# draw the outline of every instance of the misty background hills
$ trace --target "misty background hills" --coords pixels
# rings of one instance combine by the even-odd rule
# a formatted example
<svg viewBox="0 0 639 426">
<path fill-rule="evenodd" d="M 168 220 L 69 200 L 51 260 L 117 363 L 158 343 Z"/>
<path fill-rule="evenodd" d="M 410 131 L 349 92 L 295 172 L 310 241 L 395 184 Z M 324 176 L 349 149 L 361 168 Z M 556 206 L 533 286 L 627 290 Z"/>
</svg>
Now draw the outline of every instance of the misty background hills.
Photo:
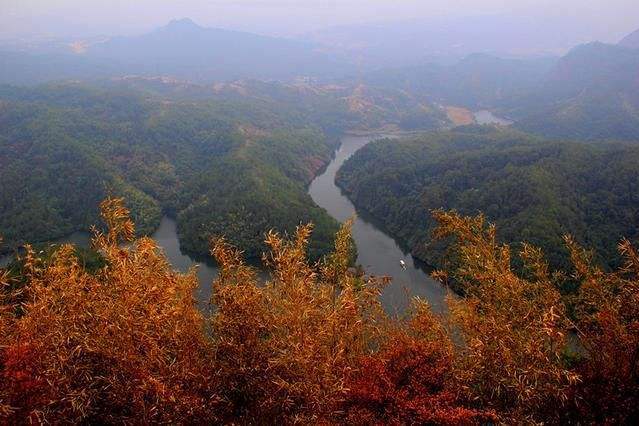
<svg viewBox="0 0 639 426">
<path fill-rule="evenodd" d="M 476 53 L 487 53 L 495 56 L 514 57 L 556 56 L 564 53 L 575 45 L 591 41 L 579 28 L 566 28 L 566 22 L 550 18 L 541 22 L 533 17 L 494 15 L 483 15 L 467 17 L 444 17 L 397 22 L 341 26 L 329 28 L 306 35 L 309 40 L 328 46 L 332 46 L 336 51 L 347 51 L 363 65 L 369 67 L 386 67 L 390 64 L 397 66 L 419 65 L 428 62 L 434 62 L 442 64 L 453 64 L 468 55 Z"/>
<path fill-rule="evenodd" d="M 151 33 L 135 37 L 117 37 L 89 48 L 86 55 L 102 61 L 117 62 L 130 73 L 139 74 L 166 74 L 181 78 L 200 81 L 208 81 L 213 77 L 217 80 L 224 80 L 244 78 L 289 79 L 299 75 L 336 75 L 350 71 L 349 65 L 338 56 L 328 55 L 319 51 L 318 46 L 308 42 L 269 37 L 236 31 L 201 27 L 189 19 L 173 20 L 167 25 Z"/>
<path fill-rule="evenodd" d="M 0 84 L 28 85 L 67 80 L 95 81 L 126 77 L 153 78 L 164 83 L 205 85 L 243 81 L 232 90 L 244 96 L 267 97 L 307 90 L 323 93 L 324 99 L 337 99 L 351 109 L 350 113 L 367 117 L 365 121 L 379 123 L 378 117 L 398 116 L 393 122 L 407 122 L 403 111 L 419 111 L 419 105 L 454 105 L 472 109 L 492 109 L 515 121 L 522 129 L 548 136 L 575 138 L 639 138 L 639 30 L 627 36 L 616 45 L 594 42 L 573 46 L 566 54 L 558 55 L 571 40 L 579 39 L 579 34 L 570 34 L 551 21 L 542 24 L 527 20 L 499 21 L 489 16 L 476 18 L 405 22 L 400 24 L 367 25 L 331 28 L 296 39 L 287 39 L 201 26 L 189 19 L 174 20 L 162 27 L 143 35 L 68 41 L 49 41 L 43 44 L 5 44 L 0 53 Z M 423 127 L 418 120 L 427 120 L 426 127 L 432 125 L 429 111 L 411 115 L 411 127 Z M 245 83 L 251 79 L 289 85 L 278 89 L 271 86 L 266 95 L 259 85 Z"/>
<path fill-rule="evenodd" d="M 318 47 L 308 42 L 261 36 L 243 32 L 201 27 L 189 19 L 173 20 L 167 25 L 145 35 L 128 37 L 116 37 L 93 43 L 76 42 L 67 45 L 51 44 L 49 48 L 40 46 L 34 51 L 26 48 L 3 53 L 2 58 L 5 65 L 0 72 L 0 82 L 15 84 L 26 84 L 43 82 L 49 80 L 99 78 L 132 74 L 152 76 L 160 75 L 201 82 L 249 78 L 266 79 L 290 79 L 296 76 L 313 74 L 322 75 L 340 75 L 351 71 L 348 62 L 334 55 L 328 55 L 319 51 Z"/>
<path fill-rule="evenodd" d="M 300 76 L 327 79 L 347 76 L 359 77 L 363 74 L 387 68 L 422 67 L 428 65 L 465 67 L 461 62 L 470 55 L 480 53 L 503 59 L 533 60 L 533 67 L 561 56 L 577 45 L 593 41 L 580 34 L 578 29 L 568 29 L 561 23 L 550 19 L 542 23 L 526 18 L 492 16 L 468 17 L 335 27 L 289 39 L 259 35 L 239 31 L 203 27 L 188 18 L 175 20 L 151 32 L 135 36 L 97 37 L 82 39 L 0 42 L 3 66 L 0 70 L 0 83 L 29 84 L 58 79 L 75 79 L 98 78 L 131 74 L 153 76 L 160 75 L 199 82 L 226 81 L 241 79 L 289 80 Z M 630 48 L 639 47 L 639 31 L 625 37 L 620 46 Z M 529 79 L 534 70 L 520 70 Z M 473 71 L 475 62 L 468 60 L 469 72 Z M 478 65 L 485 71 L 485 64 Z"/>
</svg>

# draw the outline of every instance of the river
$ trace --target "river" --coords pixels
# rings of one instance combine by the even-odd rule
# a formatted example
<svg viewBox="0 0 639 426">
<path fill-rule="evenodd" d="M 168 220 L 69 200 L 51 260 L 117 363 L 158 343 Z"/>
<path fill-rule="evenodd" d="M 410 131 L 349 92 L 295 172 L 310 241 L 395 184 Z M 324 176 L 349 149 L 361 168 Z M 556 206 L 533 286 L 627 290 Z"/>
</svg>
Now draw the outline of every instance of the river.
<svg viewBox="0 0 639 426">
<path fill-rule="evenodd" d="M 442 312 L 445 306 L 444 299 L 448 290 L 432 279 L 426 271 L 425 265 L 401 248 L 398 243 L 375 225 L 358 215 L 353 225 L 352 234 L 358 250 L 357 263 L 363 266 L 366 272 L 371 275 L 392 277 L 392 282 L 383 292 L 382 301 L 387 312 L 399 313 L 406 307 L 410 296 L 419 296 L 429 301 L 434 311 Z M 335 184 L 335 175 L 344 162 L 365 145 L 382 136 L 345 136 L 333 160 L 322 174 L 311 183 L 309 193 L 315 202 L 337 220 L 343 222 L 354 215 L 356 211 L 353 205 Z M 401 267 L 400 260 L 405 260 L 406 270 Z"/>
<path fill-rule="evenodd" d="M 195 296 L 198 302 L 200 309 L 204 312 L 208 312 L 212 289 L 212 284 L 218 275 L 218 269 L 212 262 L 197 262 L 187 255 L 181 253 L 177 232 L 177 226 L 174 220 L 165 216 L 162 219 L 159 227 L 152 237 L 163 250 L 167 258 L 173 267 L 178 271 L 185 272 L 195 265 L 198 267 L 197 273 L 199 284 Z"/>
<path fill-rule="evenodd" d="M 363 266 L 368 274 L 378 276 L 390 276 L 394 280 L 382 293 L 382 302 L 388 313 L 401 313 L 407 305 L 410 296 L 419 296 L 427 299 L 435 311 L 441 312 L 444 308 L 444 298 L 447 292 L 441 285 L 429 277 L 424 264 L 410 255 L 373 223 L 357 215 L 352 230 L 358 253 L 357 263 Z M 341 223 L 355 214 L 355 208 L 335 184 L 335 174 L 342 164 L 359 149 L 376 138 L 369 136 L 345 136 L 333 159 L 324 172 L 311 183 L 309 193 L 315 202 Z M 181 252 L 176 229 L 176 222 L 168 217 L 163 217 L 159 227 L 152 237 L 164 251 L 169 261 L 176 270 L 185 272 L 197 264 L 199 284 L 196 295 L 200 308 L 204 311 L 208 311 L 211 292 L 211 284 L 218 274 L 218 269 L 211 263 L 197 262 Z M 80 246 L 88 246 L 89 234 L 81 232 L 76 232 L 70 236 L 53 242 L 71 242 Z M 7 263 L 9 258 L 0 258 L 0 266 Z M 400 260 L 404 260 L 406 264 L 405 270 L 400 266 Z M 267 273 L 260 274 L 266 280 Z"/>
</svg>

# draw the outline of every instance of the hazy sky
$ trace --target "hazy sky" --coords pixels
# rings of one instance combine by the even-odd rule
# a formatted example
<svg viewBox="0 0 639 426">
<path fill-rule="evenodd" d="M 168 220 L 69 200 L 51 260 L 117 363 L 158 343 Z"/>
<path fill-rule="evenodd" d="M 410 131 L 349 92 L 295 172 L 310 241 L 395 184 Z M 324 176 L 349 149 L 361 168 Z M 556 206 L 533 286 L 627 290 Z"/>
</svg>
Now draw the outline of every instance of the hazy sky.
<svg viewBox="0 0 639 426">
<path fill-rule="evenodd" d="M 605 41 L 614 41 L 626 33 L 639 27 L 639 0 L 0 0 L 0 38 L 34 35 L 61 36 L 113 35 L 141 33 L 162 25 L 174 18 L 189 17 L 204 26 L 217 26 L 268 34 L 288 36 L 312 31 L 323 27 L 359 23 L 394 21 L 419 18 L 487 14 L 524 15 L 540 19 L 562 18 L 570 30 L 581 29 L 588 37 Z"/>
</svg>

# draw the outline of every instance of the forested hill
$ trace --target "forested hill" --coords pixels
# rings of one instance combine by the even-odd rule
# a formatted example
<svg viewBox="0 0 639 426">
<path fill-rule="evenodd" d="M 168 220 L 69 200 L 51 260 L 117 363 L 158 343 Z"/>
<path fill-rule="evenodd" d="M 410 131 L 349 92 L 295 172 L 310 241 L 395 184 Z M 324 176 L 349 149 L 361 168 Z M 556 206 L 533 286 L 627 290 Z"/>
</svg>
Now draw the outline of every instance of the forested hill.
<svg viewBox="0 0 639 426">
<path fill-rule="evenodd" d="M 301 222 L 313 222 L 316 228 L 310 250 L 315 256 L 329 247 L 337 223 L 313 203 L 306 193 L 306 186 L 318 170 L 331 158 L 336 141 L 325 136 L 320 129 L 309 124 L 302 126 L 284 113 L 253 103 L 206 99 L 177 101 L 150 97 L 130 90 L 98 90 L 75 84 L 62 84 L 30 89 L 3 87 L 0 92 L 0 231 L 5 240 L 4 249 L 11 249 L 25 242 L 45 241 L 84 229 L 97 221 L 98 203 L 109 193 L 126 197 L 140 232 L 149 234 L 158 224 L 163 211 L 177 218 L 181 244 L 192 254 L 207 255 L 209 236 L 225 234 L 251 258 L 261 253 L 264 232 L 271 228 L 290 232 Z"/>
<path fill-rule="evenodd" d="M 300 126 L 311 124 L 319 126 L 327 133 L 336 135 L 348 130 L 400 129 L 405 130 L 433 130 L 449 125 L 445 112 L 433 103 L 430 97 L 419 93 L 412 93 L 399 89 L 366 85 L 355 81 L 345 81 L 340 84 L 327 84 L 303 79 L 288 83 L 254 80 L 243 80 L 205 85 L 164 78 L 124 77 L 116 79 L 96 81 L 92 83 L 108 90 L 132 90 L 169 100 L 198 101 L 214 100 L 219 103 L 244 104 L 251 106 L 253 111 L 278 111 L 269 118 L 271 125 L 275 123 Z M 225 112 L 239 119 L 243 119 L 249 111 L 242 109 L 225 108 Z"/>
<path fill-rule="evenodd" d="M 362 78 L 367 85 L 392 90 L 402 90 L 445 105 L 461 106 L 472 110 L 489 109 L 516 122 L 515 126 L 521 130 L 549 138 L 583 140 L 639 140 L 639 50 L 626 42 L 616 45 L 594 42 L 574 47 L 562 58 L 529 58 L 523 59 L 501 58 L 485 54 L 473 54 L 451 65 L 428 64 L 401 68 L 387 68 L 365 73 Z"/>
<path fill-rule="evenodd" d="M 610 143 L 586 144 L 545 141 L 510 130 L 497 130 L 485 126 L 440 133 L 433 133 L 407 140 L 386 140 L 370 144 L 355 154 L 338 173 L 337 182 L 357 207 L 380 221 L 391 234 L 410 247 L 413 254 L 433 264 L 437 264 L 440 253 L 435 246 L 427 248 L 435 224 L 430 213 L 434 209 L 455 209 L 464 214 L 486 213 L 487 219 L 497 224 L 501 241 L 514 242 L 526 241 L 543 248 L 553 265 L 566 265 L 567 253 L 562 248 L 561 239 L 564 234 L 570 234 L 587 246 L 599 250 L 602 261 L 615 264 L 616 245 L 623 236 L 638 238 L 639 204 L 639 146 Z"/>
<path fill-rule="evenodd" d="M 613 139 L 620 140 L 639 140 L 639 50 L 600 43 L 589 43 L 575 48 L 562 58 L 549 73 L 541 84 L 525 96 L 512 98 L 505 103 L 507 114 L 518 121 L 517 126 L 522 130 L 553 138 L 561 138 L 591 140 Z"/>
</svg>

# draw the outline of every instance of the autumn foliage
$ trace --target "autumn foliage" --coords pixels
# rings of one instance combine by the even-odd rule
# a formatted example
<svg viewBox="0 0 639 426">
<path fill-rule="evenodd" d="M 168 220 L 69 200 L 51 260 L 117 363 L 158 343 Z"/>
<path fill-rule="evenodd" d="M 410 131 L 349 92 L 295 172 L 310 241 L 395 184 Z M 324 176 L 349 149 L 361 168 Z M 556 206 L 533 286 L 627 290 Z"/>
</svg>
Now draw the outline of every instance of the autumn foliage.
<svg viewBox="0 0 639 426">
<path fill-rule="evenodd" d="M 608 274 L 592 263 L 592 254 L 580 247 L 570 238 L 566 238 L 575 268 L 574 277 L 582 283 L 576 313 L 577 331 L 587 356 L 577 364 L 577 371 L 581 378 L 581 385 L 577 390 L 576 403 L 579 415 L 597 423 L 623 423 L 636 424 L 639 420 L 639 255 L 629 241 L 623 239 L 619 246 L 619 251 L 626 262 L 620 270 Z"/>
<path fill-rule="evenodd" d="M 577 380 L 577 376 L 566 368 L 561 360 L 568 332 L 568 324 L 560 294 L 554 284 L 540 252 L 525 244 L 520 255 L 529 274 L 528 280 L 521 277 L 512 270 L 510 247 L 497 243 L 495 226 L 486 226 L 483 217 L 465 218 L 454 213 L 434 212 L 439 224 L 435 238 L 455 237 L 460 265 L 448 274 L 441 272 L 435 274 L 441 278 L 456 280 L 465 289 L 466 298 L 449 298 L 450 319 L 463 338 L 463 344 L 459 346 L 456 373 L 460 391 L 468 399 L 477 402 L 479 406 L 492 408 L 516 421 L 537 421 L 546 406 L 566 402 L 568 390 Z"/>
<path fill-rule="evenodd" d="M 285 418 L 305 422 L 330 419 L 338 408 L 345 389 L 344 378 L 358 363 L 377 339 L 384 321 L 378 298 L 380 288 L 376 281 L 352 277 L 347 273 L 346 265 L 337 260 L 329 261 L 318 270 L 307 264 L 305 255 L 311 231 L 311 226 L 301 226 L 291 241 L 286 241 L 273 232 L 267 235 L 266 241 L 271 251 L 263 260 L 272 270 L 272 279 L 261 287 L 253 270 L 244 265 L 238 252 L 221 240 L 214 242 L 212 250 L 221 267 L 221 276 L 214 285 L 214 301 L 217 310 L 212 319 L 212 336 L 215 346 L 215 357 L 222 371 L 221 382 L 229 385 L 219 391 L 234 417 L 253 422 L 269 418 Z M 349 233 L 347 226 L 337 235 L 335 260 L 347 258 Z M 324 277 L 332 277 L 329 283 Z"/>
<path fill-rule="evenodd" d="M 318 263 L 309 263 L 306 256 L 312 226 L 301 226 L 290 239 L 271 232 L 265 237 L 269 250 L 262 259 L 272 274 L 265 284 L 256 270 L 244 263 L 241 253 L 221 238 L 211 242 L 211 251 L 221 269 L 213 286 L 212 313 L 206 317 L 198 309 L 192 293 L 197 284 L 196 272 L 175 273 L 154 241 L 145 237 L 134 241 L 134 227 L 121 199 L 108 199 L 101 205 L 106 231 L 94 230 L 93 248 L 104 260 L 102 267 L 90 271 L 83 267 L 70 244 L 58 247 L 51 256 L 43 257 L 27 246 L 22 256 L 20 276 L 0 269 L 0 424 L 39 422 L 90 423 L 292 423 L 417 424 L 633 423 L 638 420 L 639 390 L 639 255 L 627 240 L 619 245 L 626 262 L 622 269 L 607 273 L 593 264 L 591 255 L 571 239 L 566 238 L 575 269 L 564 273 L 550 271 L 539 249 L 526 245 L 516 254 L 496 239 L 495 229 L 481 217 L 467 218 L 452 212 L 434 212 L 439 226 L 435 237 L 450 240 L 454 261 L 435 277 L 463 289 L 464 297 L 450 297 L 447 316 L 434 315 L 426 302 L 415 298 L 411 308 L 402 318 L 387 317 L 378 298 L 386 281 L 354 273 L 349 269 L 352 253 L 349 222 L 337 233 L 334 252 Z M 567 279 L 578 283 L 578 292 L 567 297 L 558 290 Z M 512 267 L 515 255 L 524 267 Z"/>
<path fill-rule="evenodd" d="M 416 300 L 408 320 L 399 322 L 388 332 L 380 349 L 361 360 L 360 367 L 349 374 L 347 380 L 348 390 L 344 404 L 347 423 L 364 424 L 464 424 L 493 422 L 498 418 L 493 411 L 465 407 L 459 403 L 453 375 L 455 358 L 454 347 L 444 327 L 423 301 Z"/>
<path fill-rule="evenodd" d="M 154 242 L 146 237 L 136 241 L 129 247 L 120 247 L 118 243 L 132 240 L 133 226 L 120 200 L 109 199 L 103 203 L 103 215 L 110 228 L 106 234 L 96 231 L 93 244 L 106 260 L 107 266 L 93 275 L 80 268 L 71 246 L 62 245 L 45 264 L 28 246 L 24 258 L 28 281 L 22 314 L 5 319 L 0 386 L 6 396 L 3 401 L 12 419 L 26 421 L 64 420 L 71 422 L 91 421 L 110 422 L 133 420 L 142 422 L 184 420 L 210 417 L 209 371 L 210 345 L 204 333 L 204 319 L 195 307 L 192 292 L 198 282 L 194 273 L 183 275 L 174 272 Z"/>
<path fill-rule="evenodd" d="M 517 273 L 512 266 L 510 246 L 497 243 L 495 228 L 485 222 L 483 216 L 463 217 L 454 212 L 435 211 L 434 215 L 439 224 L 435 238 L 453 238 L 455 261 L 450 270 L 436 272 L 435 276 L 444 282 L 453 280 L 465 290 L 465 298 L 449 298 L 450 320 L 463 339 L 457 349 L 456 378 L 462 398 L 479 406 L 496 410 L 502 421 L 510 423 L 554 423 L 577 422 L 618 424 L 637 423 L 639 411 L 639 255 L 626 239 L 618 247 L 627 264 L 620 270 L 607 274 L 593 264 L 591 255 L 569 237 L 565 238 L 574 267 L 569 276 L 562 272 L 550 272 L 540 250 L 524 243 L 519 256 L 524 266 Z M 579 282 L 579 292 L 569 300 L 575 312 L 568 316 L 566 300 L 560 295 L 559 288 L 568 278 Z"/>
</svg>

